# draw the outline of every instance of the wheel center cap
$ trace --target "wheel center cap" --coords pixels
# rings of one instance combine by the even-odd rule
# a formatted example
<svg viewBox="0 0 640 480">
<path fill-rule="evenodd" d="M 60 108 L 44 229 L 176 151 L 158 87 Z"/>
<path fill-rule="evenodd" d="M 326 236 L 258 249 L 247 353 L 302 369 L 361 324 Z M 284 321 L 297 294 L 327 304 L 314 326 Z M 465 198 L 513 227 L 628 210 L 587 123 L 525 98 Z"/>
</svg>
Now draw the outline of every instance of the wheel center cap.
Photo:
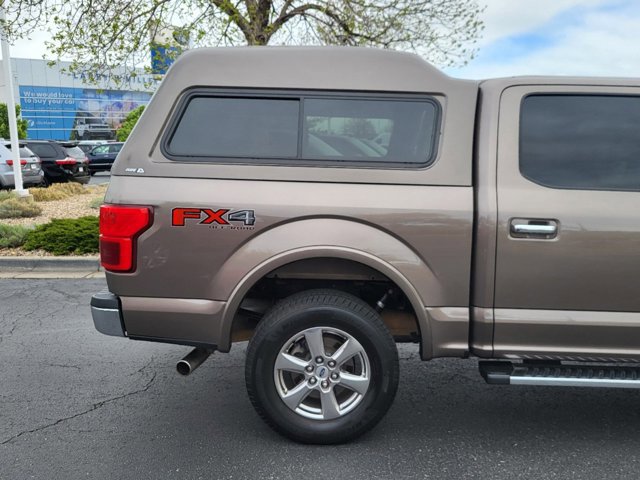
<svg viewBox="0 0 640 480">
<path fill-rule="evenodd" d="M 328 377 L 329 373 L 329 369 L 325 366 L 318 366 L 316 370 L 316 376 L 321 379 L 325 379 Z"/>
</svg>

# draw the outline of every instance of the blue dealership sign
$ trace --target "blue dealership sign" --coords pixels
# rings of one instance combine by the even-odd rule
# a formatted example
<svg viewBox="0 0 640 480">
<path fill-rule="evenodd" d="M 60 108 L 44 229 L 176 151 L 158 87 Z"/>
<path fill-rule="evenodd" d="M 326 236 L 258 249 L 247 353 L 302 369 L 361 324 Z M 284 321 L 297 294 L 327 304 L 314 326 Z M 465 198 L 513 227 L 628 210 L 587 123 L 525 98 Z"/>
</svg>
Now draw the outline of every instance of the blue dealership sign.
<svg viewBox="0 0 640 480">
<path fill-rule="evenodd" d="M 119 91 L 82 88 L 20 85 L 19 90 L 21 114 L 28 123 L 28 138 L 33 139 L 72 140 L 111 139 L 115 138 L 115 132 L 129 112 L 138 106 L 147 104 L 151 95 L 147 92 Z"/>
</svg>

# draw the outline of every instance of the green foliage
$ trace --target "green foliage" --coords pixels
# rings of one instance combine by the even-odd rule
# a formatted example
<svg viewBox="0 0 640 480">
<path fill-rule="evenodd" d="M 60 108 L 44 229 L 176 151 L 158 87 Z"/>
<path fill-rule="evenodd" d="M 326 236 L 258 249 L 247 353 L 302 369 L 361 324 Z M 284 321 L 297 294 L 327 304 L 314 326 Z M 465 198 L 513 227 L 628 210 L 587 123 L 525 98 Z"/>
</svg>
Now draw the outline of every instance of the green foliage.
<svg viewBox="0 0 640 480">
<path fill-rule="evenodd" d="M 1 202 L 0 203 L 0 219 L 17 218 L 25 218 L 36 217 L 42 213 L 42 209 L 31 200 L 23 200 L 16 198 L 10 198 Z"/>
<path fill-rule="evenodd" d="M 82 0 L 53 1 L 33 0 L 13 0 L 4 4 L 8 20 L 6 25 L 10 39 L 25 37 L 32 28 L 46 26 L 51 34 L 47 44 L 51 58 L 70 57 L 72 61 L 68 70 L 96 83 L 106 74 L 115 83 L 127 84 L 131 76 L 140 75 L 136 66 L 151 60 L 150 43 L 156 43 L 179 52 L 185 31 L 189 33 L 190 46 L 266 45 L 271 44 L 372 46 L 418 52 L 437 65 L 446 66 L 465 63 L 475 55 L 477 42 L 484 27 L 479 15 L 483 10 L 479 0 L 315 0 L 304 1 L 264 0 L 240 1 L 218 0 L 149 0 L 142 2 L 127 0 L 110 0 L 96 3 Z"/>
<path fill-rule="evenodd" d="M 23 247 L 26 250 L 42 249 L 57 255 L 83 254 L 98 253 L 99 249 L 99 222 L 98 217 L 90 216 L 74 219 L 54 219 L 49 223 L 38 226 L 35 230 L 31 231 L 27 234 L 27 239 Z"/>
<path fill-rule="evenodd" d="M 1 191 L 0 189 L 0 202 L 2 202 L 11 198 L 16 198 L 15 195 L 15 193 L 11 191 Z"/>
<path fill-rule="evenodd" d="M 7 139 L 9 139 L 10 135 L 7 104 L 0 103 L 0 137 Z M 25 139 L 27 136 L 27 132 L 28 124 L 27 120 L 21 119 L 20 114 L 21 109 L 19 105 L 16 105 L 15 108 L 17 120 L 18 136 L 21 139 Z"/>
<path fill-rule="evenodd" d="M 130 134 L 143 112 L 145 107 L 141 106 L 134 109 L 128 114 L 123 122 L 116 132 L 116 136 L 117 140 L 122 142 L 126 141 Z"/>
<path fill-rule="evenodd" d="M 104 202 L 104 196 L 93 199 L 88 206 L 93 209 L 99 209 L 100 207 Z"/>
<path fill-rule="evenodd" d="M 17 225 L 12 225 L 0 224 L 0 248 L 13 248 L 22 246 L 25 243 L 27 235 L 32 229 Z"/>
</svg>

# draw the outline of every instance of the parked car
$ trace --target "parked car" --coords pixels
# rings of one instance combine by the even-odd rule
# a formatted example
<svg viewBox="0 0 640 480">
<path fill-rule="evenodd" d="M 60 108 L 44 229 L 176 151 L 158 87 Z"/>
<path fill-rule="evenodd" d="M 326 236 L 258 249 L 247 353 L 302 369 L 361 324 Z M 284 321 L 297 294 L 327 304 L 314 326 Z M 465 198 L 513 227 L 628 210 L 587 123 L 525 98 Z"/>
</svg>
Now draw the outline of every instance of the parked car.
<svg viewBox="0 0 640 480">
<path fill-rule="evenodd" d="M 77 142 L 59 142 L 67 156 L 76 160 L 79 164 L 83 164 L 88 167 L 89 161 L 88 157 L 82 149 L 78 146 Z"/>
<path fill-rule="evenodd" d="M 94 325 L 103 333 L 136 339 L 190 345 L 196 348 L 177 364 L 179 373 L 190 374 L 213 351 L 228 352 L 235 342 L 248 341 L 245 376 L 250 401 L 269 426 L 297 441 L 312 443 L 346 442 L 375 426 L 392 404 L 399 381 L 397 342 L 418 342 L 422 361 L 441 357 L 480 358 L 480 373 L 490 384 L 640 388 L 640 134 L 640 79 L 521 77 L 474 81 L 450 78 L 415 55 L 369 48 L 286 48 L 195 49 L 182 55 L 169 70 L 117 159 L 100 216 L 100 250 L 110 292 L 95 295 L 91 302 Z M 383 150 L 352 149 L 364 138 L 373 138 Z M 340 143 L 322 133 L 342 136 Z M 344 137 L 356 140 L 345 147 Z"/>
<path fill-rule="evenodd" d="M 106 143 L 106 140 L 84 140 L 77 142 L 77 145 L 85 154 L 89 155 L 88 154 L 95 146 L 100 145 Z"/>
<path fill-rule="evenodd" d="M 39 140 L 26 140 L 25 145 L 39 157 L 42 163 L 42 168 L 44 172 L 44 183 L 49 184 L 59 182 L 64 182 L 73 181 L 84 184 L 88 183 L 90 179 L 88 164 L 68 155 L 61 144 L 53 141 Z"/>
<path fill-rule="evenodd" d="M 34 153 L 21 143 L 19 149 L 20 159 L 20 163 L 22 167 L 22 173 L 23 187 L 36 186 L 42 184 L 44 176 L 41 166 L 40 160 Z M 15 156 L 12 152 L 10 143 L 0 144 L 0 188 L 15 188 L 13 165 L 15 160 Z"/>
<path fill-rule="evenodd" d="M 110 171 L 111 168 L 118 154 L 122 148 L 123 144 L 122 142 L 109 142 L 92 148 L 88 154 L 90 171 L 92 175 L 101 171 Z"/>
</svg>

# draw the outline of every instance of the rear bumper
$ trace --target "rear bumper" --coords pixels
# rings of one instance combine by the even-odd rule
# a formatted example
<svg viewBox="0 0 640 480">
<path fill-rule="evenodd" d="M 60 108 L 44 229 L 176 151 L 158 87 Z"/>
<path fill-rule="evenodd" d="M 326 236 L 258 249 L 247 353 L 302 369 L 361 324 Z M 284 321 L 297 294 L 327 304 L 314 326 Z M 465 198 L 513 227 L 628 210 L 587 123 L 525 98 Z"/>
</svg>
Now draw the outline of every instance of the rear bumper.
<svg viewBox="0 0 640 480">
<path fill-rule="evenodd" d="M 106 335 L 125 337 L 126 335 L 122 318 L 120 302 L 117 296 L 108 291 L 104 291 L 93 295 L 91 302 L 91 311 L 95 329 Z"/>
<path fill-rule="evenodd" d="M 230 324 L 227 332 L 221 322 L 222 315 L 226 304 L 221 302 L 197 299 L 156 298 L 140 297 L 120 297 L 108 291 L 103 291 L 94 295 L 91 300 L 91 310 L 95 329 L 106 335 L 125 337 L 132 339 L 193 346 L 229 352 L 231 336 Z M 127 328 L 124 322 L 125 317 Z"/>
<path fill-rule="evenodd" d="M 39 185 L 43 182 L 44 174 L 41 169 L 34 174 L 30 172 L 27 175 L 23 170 L 23 186 Z M 15 184 L 13 171 L 10 172 L 0 173 L 0 186 L 7 187 L 13 187 Z"/>
<path fill-rule="evenodd" d="M 88 165 L 82 164 L 83 172 L 79 172 L 76 167 L 71 169 L 50 163 L 43 163 L 43 169 L 48 180 L 50 183 L 73 181 L 84 184 L 88 183 L 91 179 Z"/>
</svg>

